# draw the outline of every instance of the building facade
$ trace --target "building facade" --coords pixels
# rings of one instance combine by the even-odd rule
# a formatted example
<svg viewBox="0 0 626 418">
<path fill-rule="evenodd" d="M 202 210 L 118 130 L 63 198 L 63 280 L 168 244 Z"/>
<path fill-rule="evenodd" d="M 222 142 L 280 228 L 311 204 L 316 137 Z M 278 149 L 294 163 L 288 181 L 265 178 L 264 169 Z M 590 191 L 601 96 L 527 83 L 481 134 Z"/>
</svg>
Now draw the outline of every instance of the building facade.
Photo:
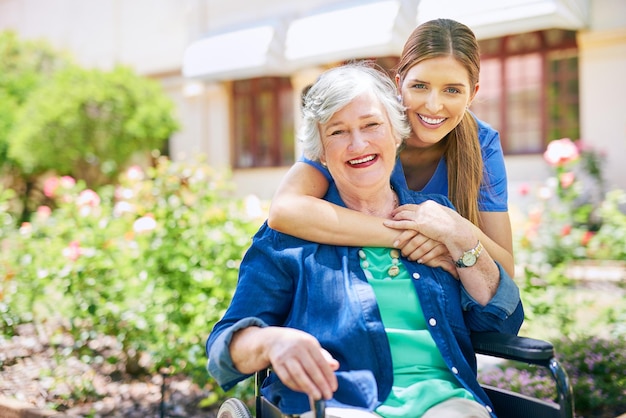
<svg viewBox="0 0 626 418">
<path fill-rule="evenodd" d="M 232 171 L 239 195 L 254 193 L 264 199 L 271 198 L 283 174 L 301 153 L 295 138 L 302 92 L 324 69 L 350 60 L 369 59 L 392 71 L 408 35 L 416 25 L 433 18 L 448 17 L 464 22 L 474 30 L 482 46 L 480 88 L 471 110 L 501 131 L 512 200 L 518 184 L 543 181 L 550 173 L 541 156 L 547 141 L 563 137 L 580 138 L 607 155 L 604 173 L 609 187 L 626 189 L 626 166 L 621 161 L 626 155 L 626 105 L 620 100 L 626 96 L 626 84 L 620 81 L 626 72 L 626 3 L 621 0 L 349 0 L 263 0 L 0 0 L 0 30 L 12 29 L 25 38 L 44 38 L 59 48 L 69 50 L 82 65 L 108 69 L 118 64 L 129 65 L 144 75 L 158 79 L 175 102 L 182 130 L 170 139 L 169 149 L 173 159 L 186 159 L 202 153 L 213 167 Z"/>
</svg>

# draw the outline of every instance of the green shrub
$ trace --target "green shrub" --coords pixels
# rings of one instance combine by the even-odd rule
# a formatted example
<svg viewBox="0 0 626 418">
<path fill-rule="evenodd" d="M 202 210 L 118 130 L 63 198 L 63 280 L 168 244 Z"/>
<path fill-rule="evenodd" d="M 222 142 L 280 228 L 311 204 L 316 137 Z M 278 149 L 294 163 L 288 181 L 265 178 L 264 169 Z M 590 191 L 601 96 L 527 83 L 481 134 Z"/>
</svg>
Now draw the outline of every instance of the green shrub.
<svg viewBox="0 0 626 418">
<path fill-rule="evenodd" d="M 98 335 L 114 336 L 124 350 L 127 371 L 146 369 L 153 372 L 165 368 L 171 373 L 182 372 L 206 383 L 204 343 L 213 325 L 222 315 L 229 302 L 237 280 L 239 263 L 263 217 L 263 211 L 250 211 L 246 200 L 229 198 L 229 183 L 204 164 L 175 163 L 160 157 L 156 166 L 145 172 L 134 167 L 121 176 L 119 187 L 107 186 L 95 192 L 69 177 L 50 177 L 44 185 L 44 192 L 58 204 L 57 210 L 41 206 L 30 221 L 10 233 L 5 226 L 1 235 L 0 278 L 0 332 L 10 334 L 20 322 L 43 322 L 62 317 L 75 339 L 75 350 L 86 356 L 93 355 L 88 343 Z"/>
<path fill-rule="evenodd" d="M 139 76 L 128 68 L 118 67 L 111 71 L 89 70 L 74 66 L 56 72 L 49 82 L 32 92 L 18 112 L 8 138 L 9 143 L 8 152 L 10 158 L 18 163 L 26 174 L 40 174 L 50 170 L 86 180 L 90 188 L 111 183 L 135 153 L 160 149 L 179 126 L 173 116 L 173 104 L 156 81 Z"/>
<path fill-rule="evenodd" d="M 69 57 L 62 53 L 53 49 L 47 42 L 34 40 L 21 40 L 14 31 L 2 31 L 0 35 L 0 92 L 0 166 L 11 163 L 7 160 L 8 136 L 15 118 L 15 114 L 21 105 L 25 102 L 32 91 L 49 81 L 53 73 L 70 65 L 71 61 Z"/>
</svg>

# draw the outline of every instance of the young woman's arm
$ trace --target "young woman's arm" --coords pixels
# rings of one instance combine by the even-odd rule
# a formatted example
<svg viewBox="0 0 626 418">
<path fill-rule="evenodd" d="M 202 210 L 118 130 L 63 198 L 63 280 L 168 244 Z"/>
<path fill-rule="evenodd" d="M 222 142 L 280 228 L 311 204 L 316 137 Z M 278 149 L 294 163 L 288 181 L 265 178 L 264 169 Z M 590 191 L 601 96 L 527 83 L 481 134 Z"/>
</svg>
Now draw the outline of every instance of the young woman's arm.
<svg viewBox="0 0 626 418">
<path fill-rule="evenodd" d="M 298 162 L 292 166 L 283 179 L 271 203 L 268 219 L 268 225 L 275 230 L 315 242 L 333 245 L 391 247 L 398 237 L 399 231 L 383 226 L 383 219 L 371 216 L 352 210 L 332 204 L 322 199 L 328 189 L 328 182 L 321 172 L 307 163 Z M 412 235 L 416 234 L 411 230 Z"/>
<path fill-rule="evenodd" d="M 512 233 L 510 218 L 508 212 L 480 212 L 480 220 L 481 228 L 476 228 L 480 240 L 491 255 L 505 270 L 511 278 L 515 277 L 515 269 L 513 252 Z"/>
<path fill-rule="evenodd" d="M 283 179 L 271 203 L 268 219 L 268 225 L 278 231 L 311 241 L 332 245 L 387 247 L 399 248 L 403 255 L 414 261 L 418 261 L 432 267 L 441 267 L 456 276 L 456 269 L 450 263 L 448 249 L 440 243 L 410 228 L 401 228 L 396 225 L 392 228 L 393 222 L 335 205 L 322 199 L 328 189 L 328 181 L 320 171 L 307 163 L 298 162 L 292 166 Z M 388 227 L 385 222 L 392 222 Z"/>
</svg>

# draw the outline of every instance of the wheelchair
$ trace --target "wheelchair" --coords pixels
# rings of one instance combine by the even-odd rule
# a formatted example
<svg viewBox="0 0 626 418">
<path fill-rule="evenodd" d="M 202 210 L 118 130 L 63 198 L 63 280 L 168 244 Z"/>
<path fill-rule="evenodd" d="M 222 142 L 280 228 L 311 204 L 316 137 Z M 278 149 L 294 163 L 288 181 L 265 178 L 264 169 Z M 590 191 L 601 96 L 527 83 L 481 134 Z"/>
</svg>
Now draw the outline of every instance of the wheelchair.
<svg viewBox="0 0 626 418">
<path fill-rule="evenodd" d="M 471 336 L 475 353 L 540 366 L 548 369 L 555 385 L 556 391 L 556 399 L 552 402 L 548 402 L 511 391 L 486 385 L 482 385 L 494 406 L 494 411 L 498 417 L 507 418 L 573 418 L 574 408 L 573 392 L 567 374 L 555 357 L 553 344 L 545 341 L 525 337 L 493 333 L 476 333 Z M 260 389 L 264 379 L 268 376 L 268 370 L 255 373 L 256 418 L 297 418 L 297 416 L 282 414 L 280 410 L 260 394 Z M 252 418 L 253 416 L 244 402 L 236 398 L 229 398 L 222 404 L 217 414 L 217 418 Z M 312 406 L 312 413 L 308 414 L 316 418 L 325 417 L 325 406 L 323 401 L 316 401 Z"/>
</svg>

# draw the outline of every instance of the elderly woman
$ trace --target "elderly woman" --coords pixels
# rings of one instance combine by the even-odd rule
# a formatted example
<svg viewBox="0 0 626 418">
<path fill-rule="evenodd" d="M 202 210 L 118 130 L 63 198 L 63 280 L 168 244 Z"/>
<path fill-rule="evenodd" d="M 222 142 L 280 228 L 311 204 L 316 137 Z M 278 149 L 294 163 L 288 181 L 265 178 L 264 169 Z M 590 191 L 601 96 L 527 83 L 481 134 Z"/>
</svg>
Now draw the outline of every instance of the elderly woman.
<svg viewBox="0 0 626 418">
<path fill-rule="evenodd" d="M 334 181 L 325 198 L 332 203 L 386 218 L 400 205 L 412 204 L 410 222 L 423 234 L 446 245 L 458 277 L 441 268 L 434 268 L 406 260 L 395 249 L 346 247 L 318 244 L 278 232 L 263 224 L 241 264 L 239 283 L 228 311 L 215 326 L 207 342 L 208 370 L 225 390 L 259 370 L 270 367 L 274 370 L 263 386 L 263 394 L 286 414 L 300 414 L 309 409 L 309 398 L 328 400 L 328 406 L 352 406 L 373 411 L 383 417 L 490 417 L 492 408 L 489 399 L 476 380 L 476 360 L 469 337 L 472 330 L 517 333 L 524 317 L 517 287 L 477 240 L 474 230 L 454 211 L 445 196 L 415 193 L 390 180 L 398 150 L 409 131 L 392 82 L 387 76 L 367 66 L 351 64 L 326 71 L 306 94 L 300 135 L 307 156 L 326 165 Z"/>
</svg>

